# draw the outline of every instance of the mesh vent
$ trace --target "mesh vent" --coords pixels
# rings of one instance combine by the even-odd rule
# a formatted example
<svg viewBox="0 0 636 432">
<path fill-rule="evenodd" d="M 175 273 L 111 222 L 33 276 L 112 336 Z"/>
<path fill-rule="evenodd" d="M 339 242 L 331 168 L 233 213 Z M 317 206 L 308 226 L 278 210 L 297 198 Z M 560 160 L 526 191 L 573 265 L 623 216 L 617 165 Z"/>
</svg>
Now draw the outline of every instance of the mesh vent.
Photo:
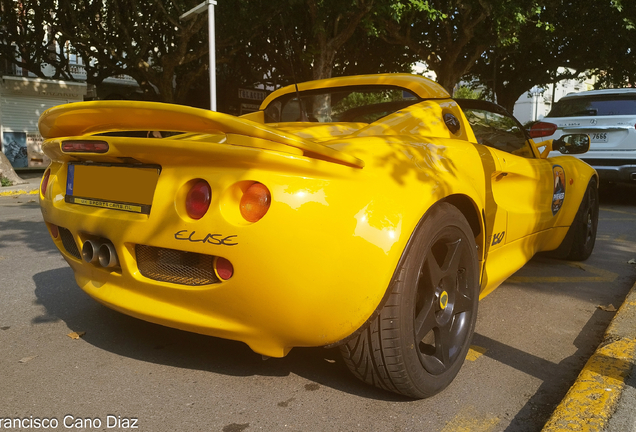
<svg viewBox="0 0 636 432">
<path fill-rule="evenodd" d="M 220 282 L 214 271 L 214 262 L 215 256 L 195 253 L 163 248 L 154 247 L 143 245 L 136 245 L 135 250 L 139 270 L 143 276 L 154 280 L 192 286 L 196 286 L 219 283 Z"/>
<path fill-rule="evenodd" d="M 63 245 L 65 249 L 69 254 L 78 259 L 81 259 L 80 253 L 74 238 L 71 232 L 67 229 L 62 227 L 58 227 L 58 229 L 61 239 Z"/>
</svg>

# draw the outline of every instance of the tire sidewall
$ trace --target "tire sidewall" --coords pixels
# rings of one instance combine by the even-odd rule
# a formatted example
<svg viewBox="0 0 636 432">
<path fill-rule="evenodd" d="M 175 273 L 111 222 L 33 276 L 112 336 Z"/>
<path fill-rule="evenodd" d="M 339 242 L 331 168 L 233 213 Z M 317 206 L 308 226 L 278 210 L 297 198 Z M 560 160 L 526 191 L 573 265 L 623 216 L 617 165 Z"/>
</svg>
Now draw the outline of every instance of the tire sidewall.
<svg viewBox="0 0 636 432">
<path fill-rule="evenodd" d="M 461 368 L 469 348 L 476 322 L 479 292 L 479 271 L 477 251 L 472 231 L 466 219 L 458 209 L 447 203 L 441 203 L 429 210 L 416 229 L 413 240 L 403 267 L 403 278 L 398 283 L 396 289 L 404 298 L 400 305 L 400 330 L 401 346 L 404 347 L 403 360 L 409 380 L 416 387 L 413 392 L 427 397 L 440 391 L 450 384 Z M 471 275 L 466 275 L 469 280 L 469 286 L 474 287 L 472 293 L 473 307 L 467 335 L 461 349 L 453 363 L 446 371 L 438 375 L 434 375 L 425 370 L 420 360 L 415 340 L 414 321 L 415 300 L 417 293 L 417 284 L 421 266 L 427 256 L 427 252 L 439 236 L 448 227 L 458 228 L 462 233 L 465 240 L 469 242 L 469 248 L 474 269 Z"/>
</svg>

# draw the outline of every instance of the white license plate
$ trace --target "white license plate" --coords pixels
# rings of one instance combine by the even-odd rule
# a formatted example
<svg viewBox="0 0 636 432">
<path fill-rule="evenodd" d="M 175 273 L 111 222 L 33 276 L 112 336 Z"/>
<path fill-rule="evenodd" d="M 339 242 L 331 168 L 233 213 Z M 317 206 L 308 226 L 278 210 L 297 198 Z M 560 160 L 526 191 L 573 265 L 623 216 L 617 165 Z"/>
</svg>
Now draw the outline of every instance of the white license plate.
<svg viewBox="0 0 636 432">
<path fill-rule="evenodd" d="M 590 136 L 591 142 L 596 143 L 607 143 L 608 141 L 608 133 L 606 132 L 602 132 L 598 133 L 594 133 L 590 134 Z"/>
</svg>

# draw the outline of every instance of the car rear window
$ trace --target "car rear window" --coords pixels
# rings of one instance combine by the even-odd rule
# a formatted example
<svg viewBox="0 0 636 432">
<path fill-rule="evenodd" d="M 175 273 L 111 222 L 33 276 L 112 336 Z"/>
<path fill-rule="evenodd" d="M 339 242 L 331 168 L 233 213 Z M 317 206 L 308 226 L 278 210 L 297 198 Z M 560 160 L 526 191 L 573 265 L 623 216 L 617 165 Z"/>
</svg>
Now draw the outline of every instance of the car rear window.
<svg viewBox="0 0 636 432">
<path fill-rule="evenodd" d="M 566 98 L 562 99 L 556 103 L 554 107 L 546 117 L 596 116 L 631 115 L 636 115 L 636 95 L 602 95 L 600 96 L 578 97 Z"/>
<path fill-rule="evenodd" d="M 299 105 L 296 93 L 286 94 L 272 101 L 265 109 L 265 123 L 292 122 L 301 121 L 301 108 L 309 122 L 358 122 L 371 123 L 398 110 L 421 101 L 421 99 L 409 91 L 400 87 L 376 85 L 377 86 L 358 86 L 320 89 L 300 92 L 301 104 Z"/>
</svg>

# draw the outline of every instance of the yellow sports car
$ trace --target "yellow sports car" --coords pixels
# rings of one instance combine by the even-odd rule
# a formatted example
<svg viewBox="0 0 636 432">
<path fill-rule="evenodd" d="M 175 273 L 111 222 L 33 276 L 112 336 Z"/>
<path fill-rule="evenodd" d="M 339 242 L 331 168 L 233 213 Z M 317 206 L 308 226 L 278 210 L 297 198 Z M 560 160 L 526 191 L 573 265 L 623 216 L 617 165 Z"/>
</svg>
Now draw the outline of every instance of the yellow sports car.
<svg viewBox="0 0 636 432">
<path fill-rule="evenodd" d="M 365 382 L 412 397 L 429 397 L 446 387 L 459 371 L 470 345 L 479 301 L 539 252 L 546 251 L 573 260 L 587 259 L 594 247 L 598 215 L 597 175 L 591 167 L 571 156 L 546 157 L 553 149 L 572 154 L 586 152 L 590 144 L 587 135 L 571 135 L 536 145 L 514 118 L 494 103 L 452 99 L 441 86 L 425 78 L 404 73 L 335 78 L 292 85 L 271 93 L 257 112 L 238 117 L 177 105 L 140 102 L 102 101 L 68 104 L 45 111 L 39 123 L 45 153 L 53 160 L 42 179 L 40 195 L 42 214 L 55 244 L 74 271 L 78 286 L 103 305 L 144 320 L 198 333 L 242 341 L 264 356 L 283 357 L 294 347 L 339 346 L 348 367 Z"/>
</svg>

